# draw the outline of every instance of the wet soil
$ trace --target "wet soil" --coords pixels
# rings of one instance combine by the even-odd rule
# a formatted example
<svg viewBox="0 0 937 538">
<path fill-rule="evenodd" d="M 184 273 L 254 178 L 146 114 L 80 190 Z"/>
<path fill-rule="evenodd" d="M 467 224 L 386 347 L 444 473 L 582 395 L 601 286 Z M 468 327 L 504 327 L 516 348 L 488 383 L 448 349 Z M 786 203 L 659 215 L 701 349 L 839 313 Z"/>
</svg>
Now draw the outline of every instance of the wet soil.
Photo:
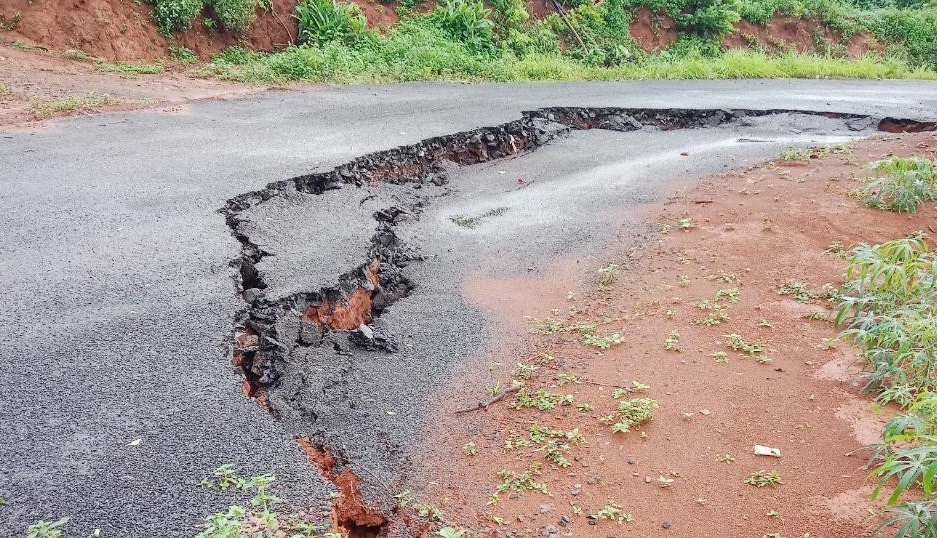
<svg viewBox="0 0 937 538">
<path fill-rule="evenodd" d="M 937 141 L 932 133 L 881 136 L 854 144 L 850 152 L 800 160 L 779 160 L 744 171 L 685 184 L 663 203 L 646 206 L 645 220 L 662 231 L 656 239 L 637 244 L 625 240 L 608 245 L 599 257 L 620 267 L 620 276 L 604 290 L 596 290 L 597 267 L 575 267 L 577 259 L 557 259 L 554 271 L 492 280 L 480 273 L 463 285 L 464 296 L 502 321 L 503 335 L 497 352 L 466 367 L 457 381 L 440 388 L 435 414 L 423 440 L 415 486 L 424 501 L 441 509 L 448 525 L 468 527 L 482 536 L 761 536 L 772 532 L 791 536 L 866 537 L 881 519 L 882 503 L 871 502 L 866 453 L 860 447 L 875 441 L 889 410 L 875 413 L 870 398 L 861 393 L 861 363 L 854 348 L 844 341 L 829 345 L 837 330 L 826 320 L 831 305 L 819 297 L 803 303 L 777 290 L 794 279 L 818 294 L 825 284 L 840 285 L 846 261 L 836 253 L 862 242 L 882 242 L 919 230 L 934 234 L 935 204 L 924 205 L 916 215 L 900 215 L 866 208 L 852 195 L 865 163 L 892 155 L 935 157 Z M 472 403 L 488 401 L 492 384 L 508 387 L 519 362 L 537 369 L 517 377 L 531 394 L 539 389 L 573 397 L 573 404 L 549 410 L 511 409 L 514 394 L 484 410 L 454 413 Z M 651 388 L 628 397 L 650 397 L 660 402 L 651 422 L 622 435 L 599 420 L 615 411 L 614 387 L 627 387 L 637 380 Z M 577 429 L 586 440 L 565 452 L 569 467 L 549 462 L 535 446 L 506 450 L 504 442 L 514 434 L 526 437 L 533 425 L 566 431 Z M 605 351 L 584 344 L 580 333 L 531 334 L 548 321 L 568 327 L 580 322 L 596 324 L 596 335 L 620 334 L 624 342 Z M 506 491 L 493 503 L 501 469 L 521 474 L 533 465 L 542 470 L 532 478 L 546 485 L 549 493 Z M 739 301 L 726 303 L 727 320 L 711 326 L 700 323 L 710 312 L 697 306 L 734 287 Z M 725 336 L 733 333 L 767 344 L 766 363 L 727 348 Z M 588 516 L 613 503 L 634 516 L 632 522 L 591 521 Z M 749 474 L 764 469 L 779 471 L 783 485 L 759 488 L 744 483 Z M 753 455 L 754 443 L 781 449 L 781 458 Z M 680 334 L 672 350 L 664 349 L 671 333 Z M 592 410 L 578 411 L 576 404 L 591 404 Z"/>
</svg>

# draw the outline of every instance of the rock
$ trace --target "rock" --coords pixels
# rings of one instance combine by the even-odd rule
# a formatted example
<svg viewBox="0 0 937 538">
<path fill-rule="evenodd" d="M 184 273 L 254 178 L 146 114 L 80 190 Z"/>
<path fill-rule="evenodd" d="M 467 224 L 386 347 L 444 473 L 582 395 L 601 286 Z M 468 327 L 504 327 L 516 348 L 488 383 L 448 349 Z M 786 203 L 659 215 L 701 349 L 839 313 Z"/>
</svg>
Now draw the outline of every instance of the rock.
<svg viewBox="0 0 937 538">
<path fill-rule="evenodd" d="M 574 496 L 578 496 L 582 491 L 582 485 L 580 484 L 574 484 L 571 489 L 570 494 Z"/>
<path fill-rule="evenodd" d="M 570 520 L 568 516 L 563 514 L 558 522 L 559 526 L 565 527 L 569 524 Z"/>
<path fill-rule="evenodd" d="M 644 479 L 645 483 L 649 483 L 648 484 L 652 482 L 652 478 L 649 476 L 645 476 Z"/>
<path fill-rule="evenodd" d="M 556 527 L 552 525 L 547 525 L 541 528 L 541 535 L 545 538 L 554 538 L 558 536 L 558 531 Z"/>
<path fill-rule="evenodd" d="M 251 304 L 264 296 L 264 290 L 257 288 L 251 288 L 246 290 L 242 293 L 242 297 L 246 303 Z"/>
<path fill-rule="evenodd" d="M 662 522 L 662 528 L 665 529 L 669 529 L 671 526 L 670 522 L 666 521 Z"/>
<path fill-rule="evenodd" d="M 303 346 L 317 346 L 321 344 L 322 340 L 321 332 L 317 324 L 310 322 L 300 322 L 299 331 L 297 337 L 297 343 Z"/>
<path fill-rule="evenodd" d="M 545 513 L 549 512 L 553 510 L 553 506 L 550 504 L 541 504 L 539 507 L 540 513 Z"/>
<path fill-rule="evenodd" d="M 629 456 L 626 461 L 627 461 L 628 464 L 633 465 L 636 463 L 636 458 L 632 456 Z"/>
</svg>

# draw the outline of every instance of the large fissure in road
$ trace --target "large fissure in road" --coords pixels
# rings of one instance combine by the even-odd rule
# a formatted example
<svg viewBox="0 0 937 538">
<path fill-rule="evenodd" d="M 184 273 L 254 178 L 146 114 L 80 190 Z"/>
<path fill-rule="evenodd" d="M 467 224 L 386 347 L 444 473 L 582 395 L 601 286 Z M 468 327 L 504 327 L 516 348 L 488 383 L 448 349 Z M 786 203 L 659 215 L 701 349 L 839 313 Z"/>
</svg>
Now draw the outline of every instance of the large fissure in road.
<svg viewBox="0 0 937 538">
<path fill-rule="evenodd" d="M 278 417 L 290 415 L 302 428 L 294 433 L 312 462 L 317 464 L 324 478 L 336 485 L 342 494 L 333 502 L 332 527 L 353 537 L 386 534 L 392 522 L 392 499 L 373 499 L 359 491 L 361 481 L 352 469 L 341 439 L 317 423 L 328 406 L 320 407 L 315 397 L 303 397 L 295 387 L 286 390 L 285 376 L 314 376 L 318 374 L 293 358 L 301 350 L 314 349 L 338 365 L 338 379 L 321 385 L 322 393 L 347 391 L 348 375 L 358 353 L 397 354 L 401 345 L 399 335 L 377 323 L 384 311 L 419 287 L 407 274 L 407 267 L 422 260 L 419 249 L 400 238 L 399 226 L 419 220 L 431 198 L 418 194 L 420 185 L 446 186 L 451 167 L 478 164 L 528 153 L 573 130 L 601 129 L 613 131 L 666 130 L 715 127 L 773 115 L 796 114 L 837 119 L 853 132 L 934 130 L 934 123 L 839 113 L 781 110 L 568 108 L 557 106 L 524 113 L 519 121 L 428 139 L 418 143 L 364 155 L 328 171 L 304 175 L 270 184 L 263 189 L 235 196 L 222 208 L 228 226 L 241 245 L 241 253 L 231 264 L 239 292 L 247 305 L 234 319 L 232 362 L 242 375 L 244 393 Z M 283 295 L 270 294 L 270 284 L 262 268 L 265 258 L 283 253 L 269 252 L 252 236 L 251 212 L 273 200 L 297 195 L 316 196 L 336 190 L 374 188 L 381 184 L 410 185 L 414 193 L 371 212 L 366 252 L 344 272 L 325 279 L 332 284 Z M 362 208 L 374 194 L 358 201 Z M 288 392 L 271 398 L 280 389 Z"/>
</svg>

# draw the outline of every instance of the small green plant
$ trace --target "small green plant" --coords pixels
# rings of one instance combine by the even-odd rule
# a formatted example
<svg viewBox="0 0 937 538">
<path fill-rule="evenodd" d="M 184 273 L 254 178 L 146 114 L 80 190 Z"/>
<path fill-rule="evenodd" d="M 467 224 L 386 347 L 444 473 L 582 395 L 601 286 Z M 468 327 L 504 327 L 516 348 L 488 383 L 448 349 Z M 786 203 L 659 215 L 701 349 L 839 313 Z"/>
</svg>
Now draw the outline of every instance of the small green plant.
<svg viewBox="0 0 937 538">
<path fill-rule="evenodd" d="M 203 0 L 156 0 L 152 16 L 156 24 L 158 31 L 165 36 L 169 36 L 174 33 L 188 29 L 198 13 L 203 9 Z"/>
<path fill-rule="evenodd" d="M 766 348 L 766 344 L 756 341 L 749 342 L 744 340 L 742 336 L 736 333 L 733 333 L 729 335 L 723 335 L 726 340 L 726 345 L 734 351 L 745 353 L 751 356 L 765 352 Z"/>
<path fill-rule="evenodd" d="M 711 355 L 715 362 L 720 363 L 727 363 L 729 361 L 727 352 L 720 351 L 719 352 L 715 352 Z"/>
<path fill-rule="evenodd" d="M 672 487 L 675 481 L 674 479 L 663 475 L 659 475 L 656 483 L 658 487 L 663 488 L 667 488 Z"/>
<path fill-rule="evenodd" d="M 692 219 L 688 217 L 678 220 L 677 225 L 678 228 L 684 231 L 687 231 L 696 227 L 696 225 Z"/>
<path fill-rule="evenodd" d="M 921 202 L 937 200 L 937 166 L 934 161 L 917 157 L 908 158 L 892 157 L 869 164 L 870 175 L 867 179 L 867 184 L 863 190 L 863 201 L 871 207 L 898 212 L 916 212 Z"/>
<path fill-rule="evenodd" d="M 624 512 L 623 508 L 619 505 L 613 502 L 609 502 L 593 516 L 595 520 L 599 521 L 604 520 L 614 521 L 620 524 L 626 522 L 632 522 L 634 519 L 632 514 Z"/>
<path fill-rule="evenodd" d="M 467 530 L 463 528 L 456 528 L 447 526 L 437 530 L 435 534 L 441 538 L 462 538 L 467 534 Z"/>
<path fill-rule="evenodd" d="M 299 43 L 321 46 L 331 42 L 353 43 L 365 35 L 366 29 L 366 18 L 357 5 L 339 2 L 335 0 L 302 0 L 295 8 L 293 16 L 297 21 Z"/>
<path fill-rule="evenodd" d="M 649 421 L 653 418 L 653 410 L 659 408 L 658 401 L 648 398 L 637 398 L 619 402 L 618 412 L 614 415 L 603 417 L 603 421 L 612 425 L 612 432 L 628 433 L 633 428 Z"/>
<path fill-rule="evenodd" d="M 740 296 L 738 288 L 727 288 L 718 290 L 715 297 L 717 301 L 722 300 L 726 300 L 731 303 L 738 303 Z"/>
<path fill-rule="evenodd" d="M 768 470 L 762 469 L 752 473 L 745 479 L 745 483 L 760 488 L 767 487 L 769 486 L 774 487 L 783 484 L 781 477 L 778 471 L 774 470 Z"/>
<path fill-rule="evenodd" d="M 477 454 L 477 446 L 474 441 L 470 441 L 463 446 L 463 453 L 467 456 L 473 456 Z"/>
<path fill-rule="evenodd" d="M 677 352 L 682 352 L 681 348 L 679 344 L 680 338 L 680 334 L 675 330 L 671 330 L 665 340 L 665 350 Z"/>
<path fill-rule="evenodd" d="M 211 6 L 218 20 L 225 29 L 241 34 L 245 34 L 256 17 L 257 0 L 206 0 Z"/>
<path fill-rule="evenodd" d="M 62 52 L 62 57 L 72 60 L 79 61 L 86 61 L 90 59 L 89 55 L 83 51 L 79 49 L 68 49 Z"/>
<path fill-rule="evenodd" d="M 198 62 L 198 56 L 189 48 L 182 46 L 176 47 L 172 45 L 169 49 L 170 57 L 174 60 L 183 64 L 193 64 Z"/>
<path fill-rule="evenodd" d="M 620 267 L 616 264 L 610 264 L 597 270 L 598 275 L 599 273 L 598 287 L 600 291 L 608 290 L 611 286 L 620 276 Z"/>
<path fill-rule="evenodd" d="M 786 161 L 805 160 L 809 160 L 813 152 L 809 149 L 805 148 L 791 147 L 787 147 L 782 154 L 782 159 Z"/>
<path fill-rule="evenodd" d="M 522 389 L 518 393 L 511 405 L 512 408 L 521 409 L 536 408 L 540 410 L 549 410 L 553 409 L 559 405 L 569 405 L 573 403 L 573 396 L 570 394 L 564 395 L 551 393 L 544 389 L 539 389 L 535 394 L 529 394 L 526 390 Z"/>
<path fill-rule="evenodd" d="M 491 10 L 485 8 L 482 2 L 475 0 L 444 0 L 435 7 L 428 17 L 435 24 L 453 38 L 466 44 L 476 51 L 490 50 L 494 45 L 493 23 L 491 19 Z"/>
<path fill-rule="evenodd" d="M 62 534 L 62 530 L 69 520 L 69 517 L 63 517 L 54 522 L 48 522 L 40 520 L 32 524 L 27 527 L 27 538 L 61 538 Z"/>
<path fill-rule="evenodd" d="M 508 491 L 519 493 L 523 493 L 529 491 L 536 491 L 545 494 L 549 494 L 546 484 L 538 482 L 533 478 L 541 473 L 539 464 L 532 464 L 530 468 L 522 474 L 518 474 L 512 471 L 506 470 L 502 470 L 497 473 L 498 478 L 502 480 L 497 486 L 495 495 Z"/>
<path fill-rule="evenodd" d="M 15 11 L 12 17 L 8 19 L 4 13 L 0 11 L 0 30 L 5 31 L 12 31 L 16 30 L 22 20 L 22 13 L 19 11 Z"/>
<path fill-rule="evenodd" d="M 142 62 L 138 63 L 114 63 L 100 62 L 95 65 L 95 70 L 101 72 L 116 72 L 128 74 L 157 74 L 162 73 L 166 70 L 163 65 L 159 63 L 146 63 Z"/>
<path fill-rule="evenodd" d="M 619 387 L 614 390 L 612 396 L 616 400 L 631 394 L 639 392 L 645 392 L 651 387 L 637 380 L 633 380 L 631 385 L 628 387 Z"/>
<path fill-rule="evenodd" d="M 576 404 L 577 411 L 581 413 L 587 413 L 592 411 L 594 407 L 590 404 L 586 403 L 578 403 L 580 404 Z"/>
<path fill-rule="evenodd" d="M 718 462 L 725 463 L 731 463 L 735 462 L 735 458 L 731 454 L 727 453 L 720 455 L 716 457 L 716 461 Z"/>
<path fill-rule="evenodd" d="M 617 345 L 623 343 L 623 339 L 619 333 L 615 333 L 605 336 L 600 336 L 588 334 L 584 337 L 584 344 L 592 346 L 604 350 L 610 349 L 613 345 Z"/>
<path fill-rule="evenodd" d="M 412 491 L 406 490 L 393 496 L 397 502 L 397 506 L 401 508 L 405 508 L 413 503 Z"/>
<path fill-rule="evenodd" d="M 806 303 L 813 299 L 818 297 L 818 294 L 811 292 L 808 288 L 806 284 L 801 281 L 792 279 L 787 281 L 786 283 L 779 287 L 777 291 L 779 295 L 789 295 L 794 297 L 799 303 Z"/>
</svg>

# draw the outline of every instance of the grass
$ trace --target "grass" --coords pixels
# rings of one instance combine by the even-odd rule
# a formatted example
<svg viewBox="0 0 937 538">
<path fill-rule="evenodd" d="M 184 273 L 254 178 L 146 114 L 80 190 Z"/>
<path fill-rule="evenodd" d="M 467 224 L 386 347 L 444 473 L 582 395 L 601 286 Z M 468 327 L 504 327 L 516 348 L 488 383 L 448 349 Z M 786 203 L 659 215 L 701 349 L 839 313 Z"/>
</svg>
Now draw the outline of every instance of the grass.
<svg viewBox="0 0 937 538">
<path fill-rule="evenodd" d="M 166 70 L 163 65 L 159 63 L 147 63 L 143 62 L 135 63 L 116 63 L 100 62 L 95 65 L 95 70 L 101 72 L 113 72 L 129 74 L 158 74 L 162 73 Z"/>
<path fill-rule="evenodd" d="M 38 101 L 33 104 L 30 109 L 32 116 L 36 119 L 42 119 L 54 116 L 71 114 L 83 111 L 87 111 L 106 106 L 111 106 L 121 104 L 121 101 L 106 95 L 97 96 L 92 95 L 80 97 L 68 97 L 63 99 L 53 100 Z"/>
<path fill-rule="evenodd" d="M 937 72 L 923 68 L 913 68 L 897 59 L 880 59 L 870 56 L 855 60 L 791 52 L 773 56 L 760 51 L 734 50 L 715 57 L 654 58 L 614 67 L 587 66 L 561 54 L 535 54 L 521 58 L 509 55 L 484 59 L 455 49 L 459 44 L 451 44 L 437 51 L 416 45 L 409 56 L 393 46 L 384 51 L 367 50 L 361 51 L 334 44 L 323 47 L 294 47 L 280 53 L 259 56 L 241 65 L 214 63 L 199 71 L 202 75 L 249 83 L 282 83 L 292 81 L 312 81 L 342 84 L 384 82 L 403 82 L 424 80 L 477 82 L 488 81 L 533 82 L 538 81 L 728 79 L 763 78 L 829 78 L 937 80 Z"/>
<path fill-rule="evenodd" d="M 762 469 L 752 473 L 745 479 L 745 483 L 759 488 L 768 487 L 775 487 L 782 484 L 784 484 L 778 471 Z"/>
</svg>

